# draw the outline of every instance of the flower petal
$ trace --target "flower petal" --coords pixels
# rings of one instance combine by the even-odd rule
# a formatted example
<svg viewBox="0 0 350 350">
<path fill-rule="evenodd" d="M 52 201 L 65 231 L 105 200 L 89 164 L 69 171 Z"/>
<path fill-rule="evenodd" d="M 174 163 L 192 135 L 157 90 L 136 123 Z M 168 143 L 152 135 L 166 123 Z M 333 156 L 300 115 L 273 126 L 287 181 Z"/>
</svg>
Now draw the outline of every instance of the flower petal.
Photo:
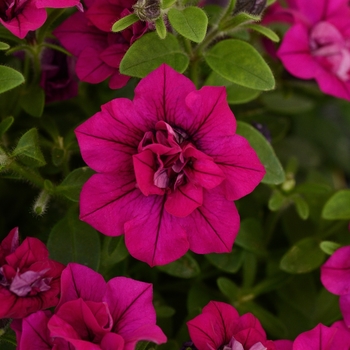
<svg viewBox="0 0 350 350">
<path fill-rule="evenodd" d="M 123 339 L 120 335 L 113 333 L 107 333 L 102 340 L 101 345 L 101 349 L 104 350 L 125 350 L 124 344 L 125 344 Z"/>
</svg>

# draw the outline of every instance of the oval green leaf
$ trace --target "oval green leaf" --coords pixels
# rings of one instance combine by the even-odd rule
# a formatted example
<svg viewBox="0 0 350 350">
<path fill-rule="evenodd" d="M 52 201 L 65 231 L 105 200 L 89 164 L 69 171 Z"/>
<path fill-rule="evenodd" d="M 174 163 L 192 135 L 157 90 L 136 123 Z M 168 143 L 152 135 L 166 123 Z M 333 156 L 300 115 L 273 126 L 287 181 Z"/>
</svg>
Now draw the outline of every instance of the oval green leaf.
<svg viewBox="0 0 350 350">
<path fill-rule="evenodd" d="M 331 197 L 326 203 L 323 209 L 322 214 L 322 218 L 330 220 L 350 220 L 350 190 L 340 190 Z"/>
<path fill-rule="evenodd" d="M 263 135 L 257 130 L 253 127 L 246 123 L 242 122 L 237 122 L 237 133 L 242 136 L 246 138 L 257 153 L 260 160 L 265 167 L 266 173 L 262 181 L 263 183 L 270 184 L 275 184 L 275 185 L 283 183 L 285 180 L 285 174 L 281 164 L 274 151 L 272 147 Z"/>
<path fill-rule="evenodd" d="M 243 41 L 235 39 L 229 39 L 220 42 L 210 49 L 204 56 L 207 63 L 214 71 L 233 83 L 257 90 L 272 90 L 275 86 L 275 82 L 274 77 L 269 67 L 257 50 L 249 44 Z"/>
<path fill-rule="evenodd" d="M 125 29 L 138 21 L 139 21 L 139 19 L 136 14 L 132 13 L 122 18 L 113 24 L 112 28 L 112 32 L 119 32 Z"/>
<path fill-rule="evenodd" d="M 278 36 L 274 31 L 267 27 L 261 25 L 255 24 L 249 24 L 245 26 L 245 27 L 256 31 L 273 41 L 275 42 L 279 42 L 280 40 Z"/>
<path fill-rule="evenodd" d="M 132 45 L 124 56 L 120 64 L 120 72 L 123 74 L 140 78 L 144 77 L 163 63 L 167 64 L 176 70 L 181 73 L 185 71 L 190 61 L 185 53 L 182 50 L 175 36 L 169 33 L 165 39 L 160 39 L 156 32 L 152 32 L 143 36 Z"/>
<path fill-rule="evenodd" d="M 41 117 L 44 109 L 45 103 L 45 93 L 44 91 L 41 87 L 37 86 L 28 90 L 21 96 L 20 100 L 20 104 L 23 109 L 30 115 L 34 117 Z"/>
<path fill-rule="evenodd" d="M 0 93 L 2 93 L 9 90 L 14 88 L 23 83 L 25 80 L 22 74 L 19 72 L 9 67 L 4 66 L 0 66 Z"/>
<path fill-rule="evenodd" d="M 219 269 L 229 273 L 235 273 L 239 270 L 242 265 L 243 261 L 243 252 L 240 248 L 234 247 L 230 253 L 218 254 L 214 253 L 205 255 L 205 256 L 210 263 Z"/>
<path fill-rule="evenodd" d="M 179 259 L 169 264 L 162 266 L 157 266 L 157 268 L 161 271 L 166 273 L 172 276 L 183 278 L 192 278 L 200 274 L 200 270 L 199 266 L 197 262 L 192 256 L 187 253 L 186 255 L 185 255 Z"/>
<path fill-rule="evenodd" d="M 197 43 L 199 43 L 203 41 L 205 37 L 207 29 L 208 22 L 208 18 L 204 11 L 198 7 L 190 6 L 181 11 L 175 8 L 171 8 L 168 13 L 168 18 L 173 28 L 180 34 L 188 39 Z"/>
<path fill-rule="evenodd" d="M 8 43 L 0 42 L 0 50 L 8 50 L 10 47 L 10 45 L 6 44 Z"/>
<path fill-rule="evenodd" d="M 9 128 L 10 128 L 14 121 L 14 118 L 12 117 L 6 117 L 0 124 L 0 137 L 6 133 Z"/>
</svg>

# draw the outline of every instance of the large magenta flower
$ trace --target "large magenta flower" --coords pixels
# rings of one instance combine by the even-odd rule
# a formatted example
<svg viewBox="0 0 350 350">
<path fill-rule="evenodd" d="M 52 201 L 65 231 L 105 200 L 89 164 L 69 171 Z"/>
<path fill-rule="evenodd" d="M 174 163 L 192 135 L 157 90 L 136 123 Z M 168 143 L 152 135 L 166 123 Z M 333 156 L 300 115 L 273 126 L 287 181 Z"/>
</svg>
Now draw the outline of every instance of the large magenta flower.
<svg viewBox="0 0 350 350">
<path fill-rule="evenodd" d="M 22 39 L 27 35 L 28 31 L 35 30 L 43 25 L 47 17 L 47 14 L 45 8 L 63 8 L 75 6 L 81 7 L 80 0 L 0 0 L 0 23 L 15 35 Z"/>
<path fill-rule="evenodd" d="M 198 350 L 275 350 L 275 346 L 274 342 L 266 339 L 266 334 L 258 319 L 249 313 L 240 316 L 235 308 L 229 304 L 212 301 L 204 307 L 201 314 L 197 316 L 193 319 L 187 322 L 188 329 L 191 339 Z"/>
<path fill-rule="evenodd" d="M 230 252 L 239 227 L 239 217 L 233 201 L 251 192 L 263 178 L 265 171 L 255 152 L 244 138 L 235 134 L 236 122 L 227 104 L 225 90 L 221 87 L 204 87 L 198 91 L 190 80 L 163 64 L 141 81 L 135 90 L 134 102 L 123 98 L 113 100 L 102 106 L 102 110 L 76 129 L 76 133 L 84 161 L 98 173 L 92 176 L 83 187 L 80 200 L 80 218 L 106 235 L 115 236 L 125 233 L 125 243 L 131 255 L 153 266 L 169 263 L 184 255 L 188 249 L 200 254 Z"/>
<path fill-rule="evenodd" d="M 289 21 L 285 14 L 290 14 L 289 20 L 293 22 L 294 24 L 285 35 L 277 54 L 282 61 L 286 69 L 292 74 L 301 79 L 315 79 L 323 92 L 338 97 L 350 100 L 350 10 L 347 0 L 289 0 L 290 10 L 279 9 L 269 16 L 269 21 L 271 21 L 274 15 L 276 20 L 284 20 Z"/>
<path fill-rule="evenodd" d="M 337 249 L 321 268 L 321 280 L 325 288 L 332 293 L 340 296 L 340 308 L 342 312 L 345 323 L 350 327 L 350 246 L 345 246 Z"/>
<path fill-rule="evenodd" d="M 0 318 L 22 318 L 34 312 L 51 307 L 56 306 L 58 302 L 58 295 L 60 291 L 60 274 L 65 266 L 48 258 L 48 251 L 46 247 L 42 242 L 35 238 L 29 237 L 25 239 L 21 245 L 19 245 L 18 234 L 18 229 L 14 228 L 2 242 L 0 248 Z"/>
<path fill-rule="evenodd" d="M 120 33 L 112 33 L 111 30 L 113 24 L 122 17 L 131 13 L 132 6 L 136 2 L 133 0 L 90 0 L 85 2 L 87 9 L 84 13 L 75 13 L 59 26 L 54 32 L 57 37 L 65 48 L 77 57 L 76 72 L 80 80 L 94 84 L 99 83 L 109 78 L 109 87 L 115 89 L 123 87 L 130 78 L 119 73 L 119 65 L 125 53 L 133 42 L 147 31 L 148 23 L 139 21 Z"/>
</svg>

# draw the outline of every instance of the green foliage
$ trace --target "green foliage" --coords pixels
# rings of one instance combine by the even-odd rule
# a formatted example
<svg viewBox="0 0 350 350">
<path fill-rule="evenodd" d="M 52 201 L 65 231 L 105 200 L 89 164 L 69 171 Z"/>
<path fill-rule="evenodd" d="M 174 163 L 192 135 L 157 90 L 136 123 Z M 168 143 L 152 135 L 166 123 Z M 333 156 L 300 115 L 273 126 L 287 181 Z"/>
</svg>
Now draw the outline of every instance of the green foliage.
<svg viewBox="0 0 350 350">
<path fill-rule="evenodd" d="M 277 34 L 269 28 L 261 25 L 255 24 L 249 24 L 245 26 L 247 28 L 258 32 L 271 40 L 275 42 L 279 42 L 280 40 Z"/>
<path fill-rule="evenodd" d="M 25 80 L 22 74 L 12 68 L 5 66 L 0 66 L 0 93 L 10 90 L 18 86 L 23 83 L 24 83 Z"/>
<path fill-rule="evenodd" d="M 0 50 L 5 51 L 9 49 L 10 47 L 11 46 L 6 43 L 2 42 L 0 42 Z"/>
<path fill-rule="evenodd" d="M 165 63 L 169 65 L 179 72 L 184 72 L 189 63 L 188 57 L 183 53 L 177 40 L 172 34 L 168 33 L 165 39 L 160 39 L 157 33 L 149 33 L 143 36 L 132 45 L 123 58 L 120 64 L 120 72 L 123 74 L 141 78 L 144 77 L 163 63 Z"/>
<path fill-rule="evenodd" d="M 349 220 L 350 218 L 350 190 L 340 190 L 333 195 L 326 203 L 323 209 L 322 213 L 322 217 L 329 220 L 342 220 L 340 219 Z"/>
<path fill-rule="evenodd" d="M 167 29 L 165 25 L 163 17 L 159 17 L 155 22 L 156 31 L 160 39 L 165 39 L 165 38 L 167 34 Z"/>
<path fill-rule="evenodd" d="M 31 87 L 26 90 L 23 94 L 20 99 L 20 104 L 23 109 L 29 114 L 34 117 L 41 117 L 42 115 L 45 103 L 45 95 L 44 91 L 41 87 L 37 86 L 33 87 Z"/>
<path fill-rule="evenodd" d="M 204 55 L 206 61 L 211 68 L 217 73 L 228 80 L 239 85 L 258 90 L 270 90 L 274 88 L 275 82 L 273 75 L 269 67 L 259 53 L 249 44 L 240 40 L 232 39 L 228 39 L 220 42 L 215 45 L 208 51 Z"/>
<path fill-rule="evenodd" d="M 125 29 L 138 21 L 139 21 L 139 19 L 136 14 L 132 13 L 120 19 L 112 25 L 112 32 L 119 32 Z"/>
<path fill-rule="evenodd" d="M 320 243 L 320 247 L 322 251 L 329 255 L 332 255 L 337 249 L 341 247 L 341 245 L 337 243 L 329 241 L 324 241 Z"/>
<path fill-rule="evenodd" d="M 211 264 L 215 266 L 219 269 L 229 273 L 235 273 L 239 270 L 242 265 L 243 261 L 243 250 L 237 247 L 235 245 L 230 253 L 220 254 L 212 253 L 214 254 L 207 254 L 206 257 Z"/>
<path fill-rule="evenodd" d="M 188 253 L 184 255 L 184 256 L 177 260 L 169 264 L 162 266 L 157 266 L 157 268 L 161 271 L 173 276 L 181 278 L 192 278 L 199 275 L 200 273 L 200 268 L 196 260 Z"/>
<path fill-rule="evenodd" d="M 181 11 L 175 8 L 171 8 L 168 13 L 168 18 L 170 23 L 175 30 L 180 34 L 186 38 L 197 43 L 203 42 L 207 30 L 208 20 L 207 16 L 203 10 L 198 7 L 190 6 Z"/>
<path fill-rule="evenodd" d="M 9 128 L 10 128 L 14 121 L 14 118 L 12 117 L 6 117 L 0 124 L 0 137 L 6 133 Z"/>
</svg>

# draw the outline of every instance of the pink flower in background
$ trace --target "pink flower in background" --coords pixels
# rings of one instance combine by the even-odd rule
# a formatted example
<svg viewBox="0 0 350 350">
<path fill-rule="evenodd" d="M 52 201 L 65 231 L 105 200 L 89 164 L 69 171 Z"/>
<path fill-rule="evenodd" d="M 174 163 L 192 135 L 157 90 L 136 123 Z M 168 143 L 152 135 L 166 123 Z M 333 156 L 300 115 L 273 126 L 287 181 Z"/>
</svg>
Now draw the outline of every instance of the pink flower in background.
<svg viewBox="0 0 350 350">
<path fill-rule="evenodd" d="M 187 322 L 188 330 L 192 341 L 198 350 L 275 350 L 275 346 L 274 342 L 266 339 L 266 334 L 259 321 L 256 317 L 249 313 L 240 316 L 235 308 L 229 304 L 221 302 L 212 301 L 204 307 L 201 314 L 197 316 L 193 319 Z"/>
<path fill-rule="evenodd" d="M 111 30 L 113 24 L 119 19 L 131 13 L 132 6 L 136 2 L 133 0 L 100 0 L 98 1 L 90 0 L 85 2 L 87 9 L 84 13 L 75 13 L 65 21 L 57 28 L 53 32 L 67 50 L 77 57 L 76 72 L 80 80 L 94 84 L 99 83 L 109 78 L 109 88 L 116 89 L 123 87 L 130 78 L 119 73 L 119 65 L 124 55 L 132 43 L 146 32 L 148 27 L 148 23 L 139 21 L 134 24 L 120 33 L 112 33 Z"/>
<path fill-rule="evenodd" d="M 35 30 L 41 27 L 44 23 L 46 21 L 47 15 L 45 8 L 63 8 L 75 6 L 81 7 L 80 0 L 8 0 L 0 0 L 0 23 L 16 36 L 22 39 L 27 35 L 28 31 Z"/>
<path fill-rule="evenodd" d="M 345 246 L 337 249 L 321 268 L 321 281 L 325 288 L 332 293 L 340 296 L 340 308 L 342 312 L 344 320 L 348 327 L 350 327 L 350 246 Z"/>
<path fill-rule="evenodd" d="M 60 274 L 65 266 L 48 258 L 48 251 L 46 247 L 40 240 L 30 237 L 26 238 L 19 246 L 18 235 L 18 229 L 15 227 L 3 241 L 0 247 L 0 318 L 23 318 L 31 313 L 57 305 L 58 301 L 58 295 L 60 291 Z"/>
<path fill-rule="evenodd" d="M 350 11 L 347 0 L 307 0 L 289 0 L 290 9 L 278 9 L 268 16 L 268 22 L 274 19 L 277 21 L 292 21 L 294 24 L 287 32 L 277 53 L 283 64 L 288 71 L 295 76 L 302 79 L 315 79 L 324 93 L 350 100 Z"/>
<path fill-rule="evenodd" d="M 170 263 L 184 255 L 188 249 L 200 254 L 230 252 L 239 228 L 239 215 L 233 202 L 251 192 L 263 178 L 265 171 L 254 150 L 244 138 L 236 134 L 236 121 L 226 101 L 225 87 L 204 87 L 198 91 L 190 80 L 163 64 L 141 81 L 135 90 L 134 101 L 123 98 L 115 99 L 101 107 L 103 109 L 76 129 L 76 133 L 83 157 L 86 163 L 98 173 L 92 176 L 83 187 L 80 199 L 80 218 L 106 235 L 117 236 L 125 233 L 125 241 L 130 254 L 152 266 Z"/>
<path fill-rule="evenodd" d="M 124 277 L 115 277 L 106 283 L 101 275 L 87 267 L 77 264 L 69 264 L 62 274 L 62 285 L 61 298 L 54 314 L 48 322 L 48 327 L 51 337 L 71 346 L 78 350 L 97 349 L 134 350 L 138 341 L 151 341 L 158 344 L 166 342 L 166 337 L 156 323 L 156 316 L 152 301 L 153 296 L 152 285 Z"/>
</svg>

